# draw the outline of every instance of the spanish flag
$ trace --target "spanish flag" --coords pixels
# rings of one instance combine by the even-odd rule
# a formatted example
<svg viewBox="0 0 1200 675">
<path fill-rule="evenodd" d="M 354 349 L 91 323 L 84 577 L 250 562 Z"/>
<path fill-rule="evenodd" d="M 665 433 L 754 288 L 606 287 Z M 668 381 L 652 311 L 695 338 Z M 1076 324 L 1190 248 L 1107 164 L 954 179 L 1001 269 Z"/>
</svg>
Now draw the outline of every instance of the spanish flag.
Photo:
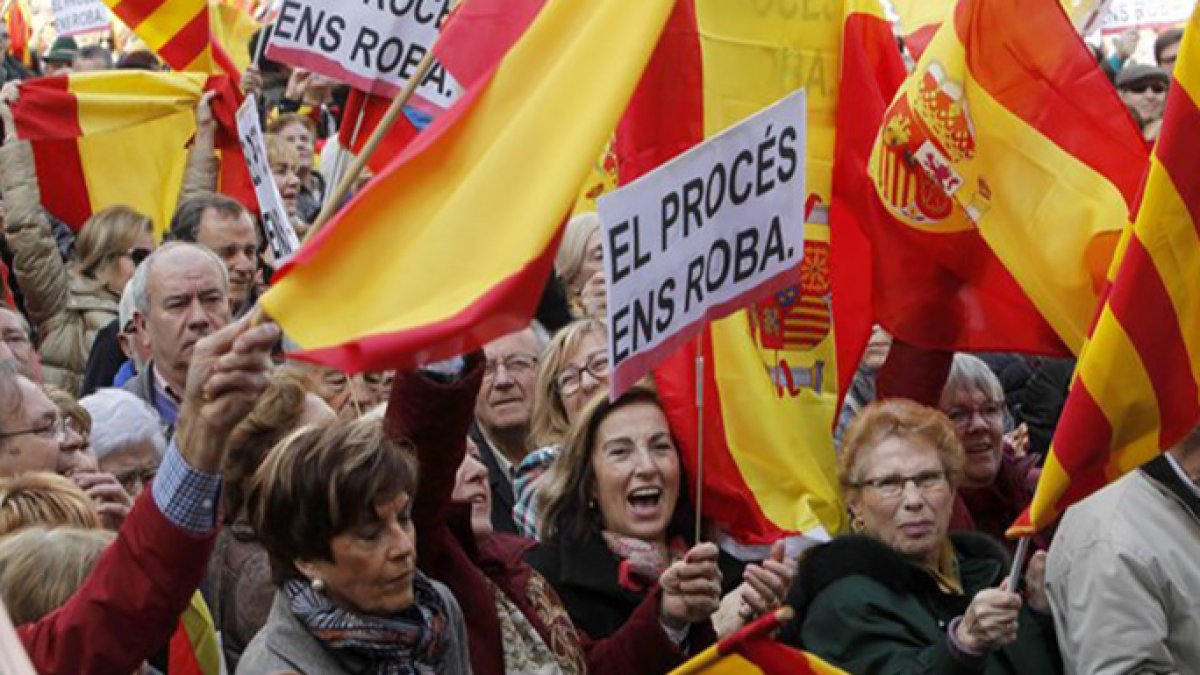
<svg viewBox="0 0 1200 675">
<path fill-rule="evenodd" d="M 195 131 L 194 109 L 205 89 L 207 76 L 197 73 L 155 73 L 143 71 L 111 71 L 34 79 L 22 84 L 20 97 L 13 110 L 18 137 L 32 142 L 43 205 L 52 214 L 78 231 L 92 214 L 112 205 L 124 204 L 152 218 L 159 232 L 168 225 L 181 186 L 187 144 Z"/>
<path fill-rule="evenodd" d="M 884 116 L 869 167 L 878 193 L 897 220 L 912 229 L 909 239 L 920 244 L 930 259 L 946 269 L 949 288 L 957 282 L 991 298 L 1000 313 L 981 313 L 969 303 L 944 304 L 942 296 L 916 294 L 894 285 L 892 329 L 907 342 L 926 348 L 983 350 L 996 348 L 1039 353 L 1077 353 L 1087 336 L 1111 254 L 1145 173 L 1147 152 L 1139 132 L 1060 5 L 1053 0 L 959 0 L 951 20 L 943 24 Z M 986 318 L 999 332 L 981 329 L 971 318 Z"/>
<path fill-rule="evenodd" d="M 171 68 L 178 71 L 214 74 L 221 72 L 236 77 L 239 72 L 222 48 L 214 41 L 210 12 L 209 0 L 103 0 L 113 13 Z"/>
<path fill-rule="evenodd" d="M 353 372 L 399 368 L 462 353 L 527 323 L 551 269 L 562 221 L 570 211 L 579 188 L 619 118 L 670 11 L 671 0 L 547 1 L 504 57 L 490 64 L 469 57 L 494 23 L 488 17 L 507 18 L 515 11 L 537 10 L 541 3 L 474 0 L 465 4 L 444 30 L 438 57 L 468 90 L 462 99 L 440 117 L 285 266 L 260 304 L 306 352 L 299 356 Z"/>
<path fill-rule="evenodd" d="M 785 608 L 764 616 L 705 650 L 672 672 L 671 675 L 845 675 L 845 671 L 835 667 L 815 656 L 775 641 L 770 636 L 792 617 L 791 608 Z"/>
<path fill-rule="evenodd" d="M 1188 24 L 1168 100 L 1161 133 L 1152 157 L 1150 171 L 1133 227 L 1122 241 L 1121 254 L 1112 269 L 1112 284 L 1081 357 L 1032 505 L 1008 533 L 1015 536 L 1032 534 L 1052 523 L 1069 506 L 1179 442 L 1200 419 L 1200 14 L 1198 10 Z"/>
<path fill-rule="evenodd" d="M 753 557 L 782 536 L 800 534 L 822 540 L 844 528 L 845 512 L 837 483 L 831 430 L 837 411 L 839 373 L 844 366 L 833 321 L 830 231 L 829 224 L 812 218 L 806 227 L 805 258 L 791 286 L 748 309 L 706 325 L 698 338 L 670 355 L 654 372 L 655 381 L 690 475 L 697 475 L 699 451 L 696 358 L 703 355 L 704 443 L 703 515 L 732 538 L 721 541 L 726 549 L 744 557 Z M 687 149 L 800 88 L 807 88 L 808 114 L 807 188 L 825 205 L 830 201 L 842 18 L 822 11 L 799 11 L 787 4 L 769 3 L 752 8 L 725 0 L 689 0 L 678 3 L 616 136 L 619 181 L 628 183 Z"/>
</svg>

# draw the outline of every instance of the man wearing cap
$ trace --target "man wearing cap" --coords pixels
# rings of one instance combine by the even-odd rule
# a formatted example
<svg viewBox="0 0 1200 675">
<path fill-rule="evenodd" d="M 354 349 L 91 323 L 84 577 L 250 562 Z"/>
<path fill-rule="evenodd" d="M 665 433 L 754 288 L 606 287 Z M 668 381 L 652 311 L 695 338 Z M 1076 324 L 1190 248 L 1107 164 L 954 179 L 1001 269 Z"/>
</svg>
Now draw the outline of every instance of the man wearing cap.
<svg viewBox="0 0 1200 675">
<path fill-rule="evenodd" d="M 1116 75 L 1116 86 L 1122 99 L 1129 108 L 1137 113 L 1144 137 L 1150 140 L 1157 136 L 1157 131 L 1165 110 L 1166 96 L 1170 81 L 1170 75 L 1160 67 L 1141 64 L 1129 64 Z"/>
<path fill-rule="evenodd" d="M 72 72 L 74 62 L 79 54 L 78 46 L 73 37 L 59 37 L 53 42 L 50 50 L 43 58 L 43 72 L 44 76 L 64 75 Z"/>
</svg>

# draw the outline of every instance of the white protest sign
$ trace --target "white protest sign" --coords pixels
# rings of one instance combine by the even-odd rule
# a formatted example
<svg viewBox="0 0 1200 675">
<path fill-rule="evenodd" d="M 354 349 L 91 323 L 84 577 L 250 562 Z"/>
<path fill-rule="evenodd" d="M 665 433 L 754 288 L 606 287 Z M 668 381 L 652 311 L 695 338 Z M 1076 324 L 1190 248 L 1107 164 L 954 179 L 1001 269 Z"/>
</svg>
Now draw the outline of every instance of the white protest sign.
<svg viewBox="0 0 1200 675">
<path fill-rule="evenodd" d="M 268 58 L 302 67 L 350 84 L 360 90 L 389 97 L 396 97 L 437 38 L 439 25 L 451 6 L 448 0 L 283 0 L 267 52 Z M 462 88 L 439 63 L 435 63 L 415 93 L 422 98 L 440 108 L 448 107 L 462 94 Z"/>
<path fill-rule="evenodd" d="M 260 209 L 265 236 L 278 264 L 284 261 L 299 248 L 300 243 L 287 215 L 287 211 L 272 174 L 268 159 L 264 136 L 261 127 L 254 94 L 249 94 L 237 112 L 237 123 L 239 140 L 255 190 Z"/>
<path fill-rule="evenodd" d="M 734 312 L 789 283 L 804 254 L 805 157 L 806 99 L 802 89 L 705 142 L 630 184 L 599 199 L 607 299 L 612 392 L 614 398 L 646 374 L 669 353 L 697 333 L 705 323 Z"/>
<path fill-rule="evenodd" d="M 52 0 L 52 8 L 55 19 L 55 26 L 58 36 L 67 37 L 86 33 L 111 29 L 111 14 L 107 8 L 101 0 Z"/>
<path fill-rule="evenodd" d="M 1197 5 L 1196 0 L 1111 0 L 1105 11 L 1101 24 L 1105 33 L 1120 32 L 1133 28 L 1165 28 L 1184 23 L 1190 18 Z"/>
</svg>

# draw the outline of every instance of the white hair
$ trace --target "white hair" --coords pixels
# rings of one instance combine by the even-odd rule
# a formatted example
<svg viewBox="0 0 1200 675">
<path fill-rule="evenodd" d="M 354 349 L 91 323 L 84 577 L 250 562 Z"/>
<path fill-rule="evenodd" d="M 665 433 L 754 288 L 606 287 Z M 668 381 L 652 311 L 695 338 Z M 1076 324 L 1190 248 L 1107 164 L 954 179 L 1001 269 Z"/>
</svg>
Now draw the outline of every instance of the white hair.
<svg viewBox="0 0 1200 675">
<path fill-rule="evenodd" d="M 104 388 L 78 401 L 92 416 L 91 444 L 97 458 L 102 459 L 112 453 L 140 443 L 150 443 L 161 458 L 165 451 L 165 440 L 159 415 L 146 402 L 130 392 L 115 388 Z"/>
<path fill-rule="evenodd" d="M 208 248 L 194 243 L 173 241 L 164 244 L 158 248 L 145 260 L 139 266 L 128 285 L 134 287 L 133 300 L 136 311 L 144 316 L 148 315 L 151 303 L 149 295 L 148 278 L 152 267 L 162 257 L 172 250 L 188 248 L 197 251 L 209 259 L 219 271 L 223 286 L 223 290 L 228 294 L 229 282 L 229 274 L 228 269 L 218 255 Z M 137 275 L 141 271 L 141 278 Z"/>
<path fill-rule="evenodd" d="M 555 266 L 558 275 L 564 282 L 568 282 L 580 272 L 586 259 L 588 240 L 593 233 L 600 230 L 601 220 L 596 212 L 586 212 L 577 215 L 569 220 L 566 224 L 562 240 L 556 255 Z"/>
</svg>

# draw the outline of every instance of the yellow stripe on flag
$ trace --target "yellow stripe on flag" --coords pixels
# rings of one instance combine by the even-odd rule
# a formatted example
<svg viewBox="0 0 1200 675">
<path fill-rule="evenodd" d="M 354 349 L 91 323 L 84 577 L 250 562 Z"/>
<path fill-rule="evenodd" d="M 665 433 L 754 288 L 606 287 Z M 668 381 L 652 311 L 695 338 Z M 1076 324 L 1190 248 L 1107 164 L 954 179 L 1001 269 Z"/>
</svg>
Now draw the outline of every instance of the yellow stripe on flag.
<svg viewBox="0 0 1200 675">
<path fill-rule="evenodd" d="M 211 27 L 214 40 L 222 46 L 240 73 L 244 72 L 251 62 L 249 47 L 251 38 L 259 28 L 259 24 L 244 9 L 216 0 L 210 0 Z"/>
<path fill-rule="evenodd" d="M 157 233 L 163 232 L 169 223 L 177 202 L 186 160 L 186 145 L 195 132 L 194 109 L 202 94 L 206 76 L 192 73 L 173 73 L 107 72 L 71 76 L 69 88 L 79 103 L 79 125 L 84 135 L 78 140 L 81 163 L 93 212 L 118 204 L 128 206 L 153 219 Z M 113 162 L 125 167 L 137 167 L 137 171 L 123 170 Z"/>
<path fill-rule="evenodd" d="M 830 433 L 836 413 L 837 362 L 832 317 L 824 325 L 828 332 L 814 345 L 789 345 L 783 350 L 768 348 L 755 341 L 748 313 L 744 310 L 711 324 L 714 365 L 729 452 L 765 516 L 784 531 L 834 533 L 844 528 L 847 521 L 836 478 L 836 458 Z M 843 18 L 840 12 L 804 11 L 775 3 L 750 8 L 723 0 L 696 0 L 696 16 L 703 51 L 705 136 L 712 136 L 803 86 L 808 94 L 806 190 L 830 204 L 836 108 Z M 829 226 L 808 224 L 805 240 L 829 244 Z M 782 377 L 783 370 L 796 375 L 795 391 L 775 387 L 770 370 Z"/>
<path fill-rule="evenodd" d="M 202 11 L 207 7 L 206 0 L 166 0 L 136 27 L 135 31 L 151 50 L 158 53 L 164 45 L 177 35 Z"/>
<path fill-rule="evenodd" d="M 1109 260 L 1124 221 L 1119 217 L 1128 211 L 1124 198 L 1114 184 L 1004 108 L 967 74 L 967 98 L 975 124 L 976 161 L 966 162 L 956 167 L 970 185 L 984 178 L 998 189 L 1021 190 L 1020 198 L 994 200 L 977 223 L 981 235 L 1000 259 L 1014 262 L 1008 266 L 1024 291 L 1071 351 L 1078 353 L 1087 337 L 1097 301 L 1093 269 L 1083 262 L 1094 256 L 1093 247 L 1102 246 L 1105 250 L 1098 258 Z M 1045 226 L 1051 223 L 1064 224 L 1054 236 L 1047 236 Z M 929 50 L 936 51 L 936 40 Z"/>
<path fill-rule="evenodd" d="M 607 0 L 602 3 L 551 0 L 507 56 L 470 110 L 431 146 L 378 178 L 326 231 L 297 254 L 297 264 L 262 298 L 262 305 L 300 345 L 309 350 L 337 346 L 364 337 L 417 329 L 449 320 L 543 254 L 554 239 L 558 225 L 569 209 L 593 159 L 599 155 L 635 86 L 673 3 L 669 0 Z"/>
</svg>

